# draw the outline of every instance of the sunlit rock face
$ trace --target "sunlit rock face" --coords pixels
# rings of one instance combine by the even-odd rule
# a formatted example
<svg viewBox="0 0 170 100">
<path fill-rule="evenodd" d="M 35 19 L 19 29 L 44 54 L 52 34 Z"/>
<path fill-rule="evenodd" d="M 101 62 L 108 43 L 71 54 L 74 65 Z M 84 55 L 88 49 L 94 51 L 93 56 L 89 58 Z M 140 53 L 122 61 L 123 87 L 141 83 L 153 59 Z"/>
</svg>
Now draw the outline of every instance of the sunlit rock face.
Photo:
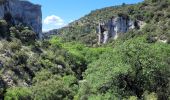
<svg viewBox="0 0 170 100">
<path fill-rule="evenodd" d="M 0 19 L 5 19 L 9 21 L 11 21 L 11 23 L 16 24 L 17 24 L 21 23 L 30 27 L 36 32 L 39 37 L 41 37 L 42 31 L 42 16 L 41 7 L 40 5 L 36 5 L 29 2 L 30 1 L 22 0 L 6 0 L 4 3 L 0 4 Z"/>
<path fill-rule="evenodd" d="M 139 22 L 130 20 L 129 17 L 125 16 L 119 16 L 117 17 L 113 17 L 107 22 L 103 23 L 99 23 L 98 28 L 98 44 L 103 44 L 108 43 L 106 42 L 110 39 L 108 38 L 112 38 L 117 39 L 119 35 L 127 32 L 127 31 L 131 29 L 140 28 Z"/>
</svg>

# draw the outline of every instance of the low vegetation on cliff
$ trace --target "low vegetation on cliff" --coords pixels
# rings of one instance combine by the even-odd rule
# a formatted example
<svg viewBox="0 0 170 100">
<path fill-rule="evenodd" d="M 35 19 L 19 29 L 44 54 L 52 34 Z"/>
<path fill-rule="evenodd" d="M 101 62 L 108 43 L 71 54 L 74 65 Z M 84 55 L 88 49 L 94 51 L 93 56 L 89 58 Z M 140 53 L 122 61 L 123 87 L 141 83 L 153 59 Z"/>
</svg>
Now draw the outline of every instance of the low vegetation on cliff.
<svg viewBox="0 0 170 100">
<path fill-rule="evenodd" d="M 33 32 L 30 28 L 23 25 L 12 25 L 5 20 L 0 20 L 0 98 L 7 100 L 169 100 L 170 98 L 170 32 L 170 17 L 169 13 L 170 9 L 170 0 L 145 0 L 144 2 L 134 5 L 125 5 L 105 8 L 94 11 L 88 15 L 72 23 L 67 27 L 60 29 L 59 32 L 63 35 L 57 36 L 52 36 L 50 39 L 38 40 L 35 32 Z M 97 38 L 96 27 L 99 20 L 106 21 L 112 16 L 117 16 L 120 14 L 125 14 L 135 20 L 141 20 L 147 23 L 142 29 L 134 29 L 129 31 L 115 40 L 111 38 L 108 43 L 101 46 L 97 45 Z"/>
</svg>

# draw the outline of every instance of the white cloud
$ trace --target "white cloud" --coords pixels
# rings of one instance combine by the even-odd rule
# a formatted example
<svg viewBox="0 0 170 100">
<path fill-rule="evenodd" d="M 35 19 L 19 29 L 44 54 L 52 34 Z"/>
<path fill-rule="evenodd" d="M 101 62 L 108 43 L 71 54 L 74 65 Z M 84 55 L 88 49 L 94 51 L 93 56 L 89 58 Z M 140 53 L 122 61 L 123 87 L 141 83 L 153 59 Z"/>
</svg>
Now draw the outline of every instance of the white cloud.
<svg viewBox="0 0 170 100">
<path fill-rule="evenodd" d="M 48 16 L 44 19 L 43 23 L 46 25 L 48 25 L 52 24 L 56 26 L 61 26 L 65 25 L 64 20 L 58 16 L 54 15 L 50 15 L 52 16 Z"/>
<path fill-rule="evenodd" d="M 43 21 L 43 32 L 46 32 L 53 29 L 57 29 L 65 26 L 69 24 L 65 22 L 61 17 L 54 15 L 49 15 L 51 16 L 47 16 Z"/>
</svg>

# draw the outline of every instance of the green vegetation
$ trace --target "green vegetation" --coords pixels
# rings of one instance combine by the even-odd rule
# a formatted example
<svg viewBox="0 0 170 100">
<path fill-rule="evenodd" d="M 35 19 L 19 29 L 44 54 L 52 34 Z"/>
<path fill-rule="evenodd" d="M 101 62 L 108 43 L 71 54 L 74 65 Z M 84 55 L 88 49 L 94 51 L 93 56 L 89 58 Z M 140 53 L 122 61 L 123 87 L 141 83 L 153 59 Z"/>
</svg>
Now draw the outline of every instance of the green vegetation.
<svg viewBox="0 0 170 100">
<path fill-rule="evenodd" d="M 62 33 L 62 36 L 53 36 L 50 39 L 38 40 L 36 34 L 29 28 L 22 25 L 11 25 L 8 21 L 0 20 L 0 99 L 11 100 L 169 100 L 170 98 L 170 32 L 170 17 L 169 13 L 170 9 L 170 0 L 145 0 L 144 2 L 134 5 L 128 5 L 124 4 L 121 6 L 109 7 L 94 11 L 79 20 L 70 24 L 70 26 L 63 28 L 58 31 Z M 134 29 L 121 36 L 116 40 L 111 39 L 108 44 L 98 46 L 97 43 L 96 25 L 99 20 L 106 21 L 112 16 L 121 14 L 128 15 L 131 19 L 144 21 L 146 24 L 143 28 L 138 30 Z M 166 39 L 167 43 L 161 41 L 165 41 Z"/>
<path fill-rule="evenodd" d="M 87 69 L 84 76 L 88 84 L 90 84 L 89 97 L 90 98 L 94 96 L 103 95 L 101 99 L 109 94 L 109 98 L 113 97 L 120 98 L 129 98 L 129 96 L 136 96 L 140 98 L 141 98 L 145 91 L 155 92 L 158 96 L 160 100 L 163 99 L 167 99 L 170 91 L 167 91 L 167 86 L 169 83 L 169 64 L 167 61 L 169 60 L 170 50 L 170 46 L 166 44 L 163 44 L 157 43 L 153 45 L 143 42 L 142 38 L 138 38 L 130 40 L 129 40 L 122 44 L 122 45 L 115 48 L 112 51 L 102 54 L 98 60 L 90 64 Z"/>
<path fill-rule="evenodd" d="M 140 33 L 146 34 L 146 33 L 151 35 L 152 36 L 159 37 L 159 38 L 163 37 L 170 38 L 169 32 L 170 28 L 169 24 L 170 20 L 169 21 L 170 15 L 170 9 L 169 4 L 170 6 L 170 1 L 168 0 L 146 0 L 143 2 L 138 4 L 132 5 L 127 5 L 117 6 L 109 7 L 93 11 L 89 14 L 76 21 L 71 23 L 68 27 L 61 28 L 59 31 L 59 33 L 63 34 L 63 39 L 66 41 L 78 41 L 84 43 L 89 46 L 96 46 L 97 42 L 96 26 L 97 26 L 99 21 L 107 21 L 114 16 L 120 15 L 124 14 L 123 15 L 129 16 L 132 20 L 139 20 L 143 21 L 147 23 L 147 25 L 143 31 Z M 139 32 L 134 31 L 137 33 Z"/>
<path fill-rule="evenodd" d="M 31 96 L 31 91 L 27 88 L 26 87 L 20 88 L 22 87 L 18 87 L 14 88 L 11 88 L 7 89 L 7 91 L 5 95 L 5 98 L 3 99 L 8 100 L 24 100 L 22 99 L 26 100 L 30 100 L 31 99 L 30 94 Z"/>
</svg>

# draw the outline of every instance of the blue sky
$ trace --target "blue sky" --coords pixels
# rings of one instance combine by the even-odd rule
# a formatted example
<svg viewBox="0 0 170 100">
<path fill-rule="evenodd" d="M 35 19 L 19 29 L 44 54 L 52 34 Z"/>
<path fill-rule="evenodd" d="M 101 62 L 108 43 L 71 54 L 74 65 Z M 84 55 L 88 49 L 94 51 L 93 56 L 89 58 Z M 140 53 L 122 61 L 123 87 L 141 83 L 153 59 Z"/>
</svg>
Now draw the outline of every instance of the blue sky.
<svg viewBox="0 0 170 100">
<path fill-rule="evenodd" d="M 32 3 L 39 4 L 42 6 L 43 20 L 43 31 L 51 30 L 52 29 L 56 29 L 62 27 L 66 25 L 72 21 L 73 21 L 80 18 L 81 17 L 89 13 L 93 10 L 102 8 L 117 5 L 121 5 L 122 3 L 131 4 L 137 3 L 142 1 L 144 0 L 28 0 L 32 2 Z"/>
</svg>

